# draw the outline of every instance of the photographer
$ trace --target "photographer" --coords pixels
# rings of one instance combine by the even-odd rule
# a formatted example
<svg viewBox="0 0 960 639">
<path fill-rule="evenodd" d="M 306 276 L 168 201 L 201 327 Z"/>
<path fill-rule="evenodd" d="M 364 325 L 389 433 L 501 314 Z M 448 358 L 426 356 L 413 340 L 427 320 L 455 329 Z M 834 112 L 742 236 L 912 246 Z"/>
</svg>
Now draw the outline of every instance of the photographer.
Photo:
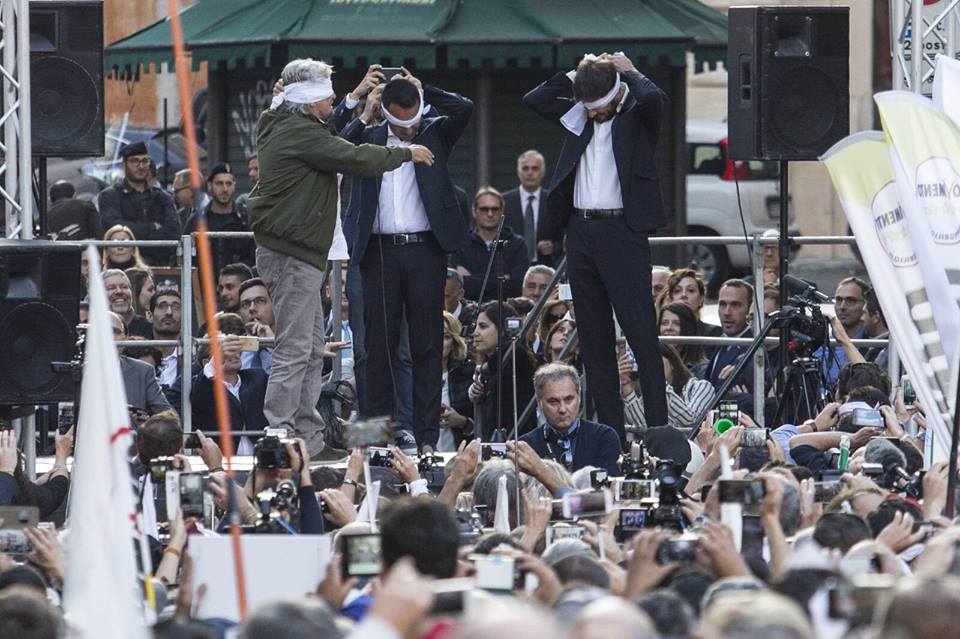
<svg viewBox="0 0 960 639">
<path fill-rule="evenodd" d="M 678 428 L 691 428 L 702 421 L 707 409 L 714 402 L 715 392 L 709 381 L 698 379 L 692 376 L 674 347 L 668 344 L 659 344 L 666 382 L 666 391 L 668 414 L 668 425 Z M 621 393 L 627 423 L 645 429 L 647 426 L 642 399 L 638 394 L 640 386 L 634 377 L 640 373 L 634 370 L 634 361 L 624 352 L 618 360 L 620 377 Z"/>
<path fill-rule="evenodd" d="M 519 318 L 513 308 L 507 304 L 488 302 L 481 307 L 473 335 L 473 349 L 476 368 L 473 382 L 468 391 L 469 397 L 474 403 L 474 417 L 480 428 L 479 434 L 484 441 L 489 442 L 498 428 L 505 429 L 507 438 L 512 434 L 513 398 L 513 388 L 516 383 L 518 411 L 522 411 L 533 395 L 531 380 L 533 375 L 533 361 L 529 353 L 518 343 L 513 353 L 516 369 L 516 378 L 513 377 L 513 365 L 506 357 L 508 343 L 503 344 L 504 360 L 502 366 L 498 354 L 498 325 L 501 320 L 505 328 L 509 318 Z M 517 427 L 520 434 L 530 430 L 535 423 L 532 418 Z M 501 408 L 503 423 L 497 423 L 498 404 Z M 503 376 L 498 385 L 498 375 Z"/>
<path fill-rule="evenodd" d="M 0 430 L 0 506 L 38 506 L 40 519 L 45 521 L 58 510 L 67 496 L 69 488 L 69 474 L 66 463 L 73 449 L 74 429 L 70 428 L 65 434 L 57 433 L 55 437 L 55 459 L 53 469 L 35 482 L 31 482 L 24 471 L 23 458 L 17 446 L 16 432 L 12 430 Z"/>
</svg>

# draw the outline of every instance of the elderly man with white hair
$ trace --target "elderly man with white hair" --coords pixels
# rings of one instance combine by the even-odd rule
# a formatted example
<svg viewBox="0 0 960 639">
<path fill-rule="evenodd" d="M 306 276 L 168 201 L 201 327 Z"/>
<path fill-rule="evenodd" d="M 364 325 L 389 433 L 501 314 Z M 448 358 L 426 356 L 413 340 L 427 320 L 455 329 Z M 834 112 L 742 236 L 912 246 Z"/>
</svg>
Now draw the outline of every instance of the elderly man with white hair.
<svg viewBox="0 0 960 639">
<path fill-rule="evenodd" d="M 257 241 L 256 264 L 273 301 L 276 320 L 276 343 L 264 411 L 270 426 L 294 432 L 305 440 L 313 460 L 339 459 L 343 451 L 325 450 L 322 419 L 316 408 L 322 380 L 324 323 L 321 298 L 324 271 L 336 221 L 338 196 L 337 173 L 374 176 L 396 169 L 407 161 L 431 164 L 434 156 L 426 147 L 355 145 L 337 136 L 330 123 L 335 95 L 331 80 L 332 68 L 324 62 L 299 58 L 288 63 L 282 73 L 282 89 L 274 98 L 270 108 L 260 115 L 257 128 L 257 155 L 259 162 L 259 179 L 247 201 L 250 225 Z"/>
</svg>

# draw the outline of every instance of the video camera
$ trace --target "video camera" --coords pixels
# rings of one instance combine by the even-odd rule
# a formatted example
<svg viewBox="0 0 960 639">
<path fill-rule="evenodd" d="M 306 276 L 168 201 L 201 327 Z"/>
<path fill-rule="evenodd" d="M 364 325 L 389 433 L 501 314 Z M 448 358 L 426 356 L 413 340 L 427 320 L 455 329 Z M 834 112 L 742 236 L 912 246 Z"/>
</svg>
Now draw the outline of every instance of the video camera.
<svg viewBox="0 0 960 639">
<path fill-rule="evenodd" d="M 279 482 L 274 489 L 269 488 L 259 492 L 256 497 L 257 506 L 260 512 L 260 518 L 254 525 L 243 527 L 243 532 L 258 534 L 296 534 L 292 526 L 299 518 L 299 511 L 297 503 L 297 489 L 291 480 L 284 480 Z M 285 512 L 291 517 L 289 525 L 283 518 Z"/>
<path fill-rule="evenodd" d="M 443 456 L 425 453 L 420 456 L 417 461 L 418 471 L 421 478 L 426 480 L 428 488 L 432 493 L 439 493 L 442 489 L 445 482 L 445 464 Z"/>
<path fill-rule="evenodd" d="M 663 459 L 658 462 L 654 471 L 654 476 L 658 480 L 659 496 L 659 504 L 653 512 L 653 521 L 655 526 L 682 531 L 683 527 L 682 523 L 683 515 L 680 507 L 679 496 L 682 480 L 683 466 L 677 464 L 671 459 Z"/>
<path fill-rule="evenodd" d="M 254 444 L 254 453 L 257 469 L 291 469 L 291 462 L 290 457 L 284 444 L 290 441 L 285 429 L 278 429 L 266 428 L 266 435 Z"/>
<path fill-rule="evenodd" d="M 822 314 L 818 299 L 814 297 L 812 292 L 807 292 L 795 295 L 788 299 L 788 303 L 779 310 L 776 321 L 781 330 L 787 330 L 792 346 L 793 356 L 797 358 L 812 356 L 815 352 L 829 343 L 829 322 Z"/>
</svg>

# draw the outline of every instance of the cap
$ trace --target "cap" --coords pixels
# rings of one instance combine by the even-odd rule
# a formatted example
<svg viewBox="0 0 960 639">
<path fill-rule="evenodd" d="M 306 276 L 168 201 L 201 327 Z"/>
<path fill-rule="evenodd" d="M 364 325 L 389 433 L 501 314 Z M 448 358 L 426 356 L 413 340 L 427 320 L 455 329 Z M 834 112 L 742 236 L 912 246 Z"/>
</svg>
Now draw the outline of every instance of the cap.
<svg viewBox="0 0 960 639">
<path fill-rule="evenodd" d="M 148 154 L 147 146 L 144 142 L 140 141 L 125 145 L 121 150 L 120 154 L 122 158 L 126 159 L 131 156 L 144 155 Z"/>
<path fill-rule="evenodd" d="M 234 175 L 232 168 L 229 163 L 222 163 L 213 167 L 209 173 L 207 179 L 208 182 L 213 180 L 218 174 L 225 174 Z"/>
</svg>

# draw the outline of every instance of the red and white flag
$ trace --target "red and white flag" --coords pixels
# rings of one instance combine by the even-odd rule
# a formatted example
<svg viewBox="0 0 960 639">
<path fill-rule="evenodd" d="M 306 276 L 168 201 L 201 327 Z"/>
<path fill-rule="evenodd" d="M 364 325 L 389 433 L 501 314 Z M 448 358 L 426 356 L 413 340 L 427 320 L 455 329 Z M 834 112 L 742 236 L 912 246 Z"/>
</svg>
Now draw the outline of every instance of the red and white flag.
<svg viewBox="0 0 960 639">
<path fill-rule="evenodd" d="M 149 634 L 142 611 L 142 598 L 134 551 L 136 518 L 129 453 L 133 439 L 117 351 L 114 342 L 106 292 L 101 278 L 96 251 L 88 246 L 89 280 L 89 313 L 81 398 L 69 508 L 69 534 L 67 542 L 67 564 L 63 598 L 68 637 L 79 639 L 146 639 Z"/>
</svg>

